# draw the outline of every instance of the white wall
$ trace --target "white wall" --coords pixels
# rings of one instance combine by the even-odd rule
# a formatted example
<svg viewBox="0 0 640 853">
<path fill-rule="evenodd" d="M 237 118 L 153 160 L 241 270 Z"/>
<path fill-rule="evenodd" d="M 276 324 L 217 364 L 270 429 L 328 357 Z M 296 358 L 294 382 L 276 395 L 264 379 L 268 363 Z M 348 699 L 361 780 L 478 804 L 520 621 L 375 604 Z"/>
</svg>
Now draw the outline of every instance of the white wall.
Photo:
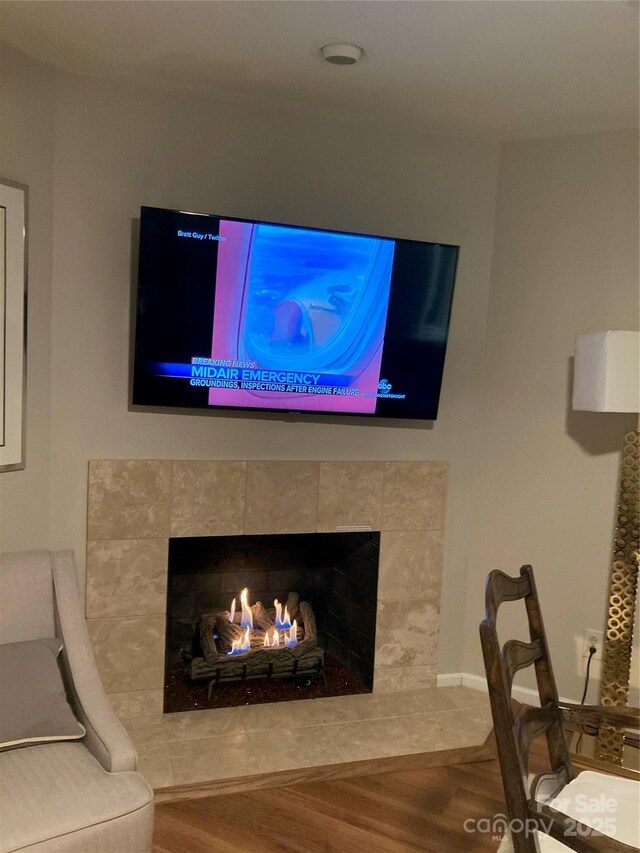
<svg viewBox="0 0 640 853">
<path fill-rule="evenodd" d="M 478 418 L 497 179 L 497 145 L 411 135 L 351 123 L 186 99 L 81 77 L 59 77 L 55 115 L 53 287 L 51 313 L 51 395 L 50 547 L 72 547 L 84 566 L 87 463 L 90 458 L 147 457 L 191 458 L 444 459 L 451 463 L 441 669 L 456 669 L 463 648 L 459 624 L 459 591 L 465 584 L 467 537 L 471 522 L 468 428 Z M 132 226 L 142 203 L 448 242 L 462 245 L 440 417 L 432 428 L 273 418 L 142 413 L 128 411 L 129 314 L 132 279 Z M 7 547 L 22 547 L 25 536 L 9 530 Z M 46 490 L 47 478 L 42 476 L 38 487 Z"/>
<path fill-rule="evenodd" d="M 0 550 L 49 546 L 49 470 L 51 295 L 53 124 L 55 93 L 55 77 L 49 68 L 27 60 L 19 53 L 8 50 L 0 53 L 0 177 L 28 185 L 28 321 L 27 366 L 29 379 L 27 387 L 26 414 L 27 421 L 26 442 L 27 468 L 21 471 L 0 473 Z"/>
<path fill-rule="evenodd" d="M 583 660 L 579 656 L 584 628 L 604 629 L 620 453 L 625 431 L 634 427 L 634 416 L 574 412 L 570 410 L 572 360 L 575 336 L 589 331 L 638 328 L 638 138 L 632 131 L 507 144 L 501 157 L 484 385 L 483 415 L 474 439 L 479 459 L 476 501 L 475 538 L 469 563 L 464 671 L 483 674 L 477 630 L 483 611 L 483 582 L 489 570 L 496 567 L 515 575 L 522 563 L 533 563 L 560 694 L 580 699 L 584 677 Z M 502 627 L 503 638 L 524 636 L 521 611 L 514 604 Z M 517 683 L 534 686 L 532 679 L 522 676 Z M 598 701 L 595 687 L 588 699 Z"/>
<path fill-rule="evenodd" d="M 2 174 L 31 186 L 29 366 L 27 470 L 0 476 L 1 548 L 72 547 L 84 572 L 87 460 L 119 457 L 361 459 L 447 459 L 451 466 L 439 671 L 482 672 L 477 631 L 482 614 L 483 580 L 490 567 L 512 571 L 527 560 L 535 564 L 561 693 L 579 697 L 581 683 L 574 645 L 583 628 L 603 625 L 620 440 L 630 419 L 568 412 L 569 366 L 575 334 L 599 328 L 630 328 L 637 319 L 637 154 L 633 134 L 618 133 L 511 144 L 503 147 L 494 242 L 498 165 L 497 146 L 479 142 L 418 136 L 356 124 L 179 98 L 123 85 L 54 73 L 9 51 L 2 54 Z M 433 428 L 255 417 L 171 415 L 127 411 L 133 223 L 142 203 L 459 243 L 462 247 L 440 414 Z"/>
</svg>

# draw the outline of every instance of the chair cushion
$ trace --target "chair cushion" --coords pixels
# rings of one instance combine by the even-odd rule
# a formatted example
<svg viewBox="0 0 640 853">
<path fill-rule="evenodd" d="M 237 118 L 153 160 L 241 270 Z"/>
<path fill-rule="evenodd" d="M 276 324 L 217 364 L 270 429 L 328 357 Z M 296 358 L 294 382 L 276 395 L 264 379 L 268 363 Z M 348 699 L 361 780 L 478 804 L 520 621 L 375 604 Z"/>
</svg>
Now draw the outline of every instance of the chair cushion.
<svg viewBox="0 0 640 853">
<path fill-rule="evenodd" d="M 153 794 L 139 774 L 134 772 L 107 773 L 81 742 L 58 742 L 0 753 L 0 853 L 9 853 L 40 842 L 118 818 L 144 808 L 153 798 Z"/>
<path fill-rule="evenodd" d="M 640 850 L 640 781 L 591 771 L 584 771 L 562 789 L 559 795 L 549 801 L 549 806 L 602 833 Z M 558 853 L 572 849 L 545 834 L 537 833 L 541 853 Z M 513 853 L 513 846 L 510 835 L 506 834 L 500 845 L 498 853 Z"/>
<path fill-rule="evenodd" d="M 556 798 L 550 801 L 550 806 L 603 833 L 633 847 L 640 848 L 640 781 L 591 771 L 583 771 L 564 788 Z"/>
<path fill-rule="evenodd" d="M 0 750 L 53 741 L 81 739 L 85 734 L 85 729 L 75 718 L 67 700 L 57 658 L 63 644 L 57 639 L 38 639 L 0 645 L 0 730 Z"/>
</svg>

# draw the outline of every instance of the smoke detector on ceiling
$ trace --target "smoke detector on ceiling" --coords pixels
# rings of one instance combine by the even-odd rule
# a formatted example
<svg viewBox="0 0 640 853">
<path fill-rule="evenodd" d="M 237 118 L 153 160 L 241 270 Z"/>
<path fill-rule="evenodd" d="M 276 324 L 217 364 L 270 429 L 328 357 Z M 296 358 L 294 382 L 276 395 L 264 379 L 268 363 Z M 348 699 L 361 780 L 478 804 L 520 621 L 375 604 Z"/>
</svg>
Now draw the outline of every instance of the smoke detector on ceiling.
<svg viewBox="0 0 640 853">
<path fill-rule="evenodd" d="M 363 49 L 355 45 L 339 43 L 329 44 L 322 47 L 320 52 L 324 60 L 330 63 L 338 65 L 353 65 L 360 59 L 363 53 Z"/>
</svg>

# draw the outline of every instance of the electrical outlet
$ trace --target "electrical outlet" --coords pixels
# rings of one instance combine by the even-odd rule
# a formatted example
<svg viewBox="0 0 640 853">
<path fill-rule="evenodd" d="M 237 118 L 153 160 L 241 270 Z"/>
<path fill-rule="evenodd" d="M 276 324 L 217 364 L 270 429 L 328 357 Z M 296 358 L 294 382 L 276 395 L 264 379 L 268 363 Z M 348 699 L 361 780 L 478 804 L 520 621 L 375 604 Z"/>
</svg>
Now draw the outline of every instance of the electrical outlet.
<svg viewBox="0 0 640 853">
<path fill-rule="evenodd" d="M 602 631 L 585 628 L 583 635 L 583 645 L 582 656 L 588 659 L 590 652 L 590 648 L 595 647 L 596 651 L 593 656 L 593 660 L 602 660 L 602 655 L 604 639 Z"/>
</svg>

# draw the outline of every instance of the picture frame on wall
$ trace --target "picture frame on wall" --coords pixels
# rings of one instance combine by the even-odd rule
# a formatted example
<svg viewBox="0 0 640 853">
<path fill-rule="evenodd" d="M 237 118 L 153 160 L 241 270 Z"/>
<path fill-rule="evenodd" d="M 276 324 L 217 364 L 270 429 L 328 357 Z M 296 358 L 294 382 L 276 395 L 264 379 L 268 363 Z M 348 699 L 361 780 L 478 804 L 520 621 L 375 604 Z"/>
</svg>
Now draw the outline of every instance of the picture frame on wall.
<svg viewBox="0 0 640 853">
<path fill-rule="evenodd" d="M 25 468 L 25 409 L 26 375 L 27 270 L 27 210 L 28 188 L 23 185 L 0 177 L 0 472 L 19 470 Z"/>
</svg>

